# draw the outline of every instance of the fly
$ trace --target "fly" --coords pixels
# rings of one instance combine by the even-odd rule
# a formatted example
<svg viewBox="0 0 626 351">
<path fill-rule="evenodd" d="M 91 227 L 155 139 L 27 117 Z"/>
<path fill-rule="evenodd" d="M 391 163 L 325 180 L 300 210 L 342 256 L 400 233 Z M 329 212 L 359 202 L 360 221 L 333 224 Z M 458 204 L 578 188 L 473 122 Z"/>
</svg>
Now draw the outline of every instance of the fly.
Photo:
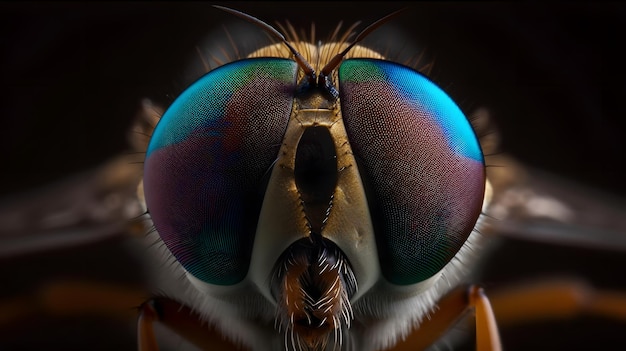
<svg viewBox="0 0 626 351">
<path fill-rule="evenodd" d="M 216 175 L 230 174 L 241 175 L 236 186 L 229 185 L 230 178 L 211 177 L 220 181 L 209 186 L 208 189 L 220 189 L 224 185 L 232 191 L 230 199 L 235 199 L 239 196 L 246 196 L 250 204 L 243 207 L 229 205 L 225 207 L 203 207 L 211 213 L 259 213 L 263 221 L 258 222 L 266 229 L 246 238 L 254 238 L 255 245 L 234 235 L 229 247 L 239 250 L 234 256 L 226 249 L 215 255 L 209 255 L 219 262 L 229 255 L 236 258 L 233 262 L 238 264 L 242 261 L 241 267 L 235 266 L 229 268 L 232 274 L 225 275 L 220 270 L 212 272 L 209 265 L 193 257 L 202 257 L 191 251 L 180 251 L 176 260 L 182 264 L 186 274 L 182 281 L 189 280 L 192 286 L 191 291 L 200 291 L 210 296 L 228 301 L 229 287 L 250 281 L 254 290 L 263 285 L 263 279 L 247 279 L 250 274 L 269 277 L 270 287 L 261 298 L 244 302 L 253 304 L 244 306 L 252 306 L 263 301 L 282 301 L 283 306 L 267 314 L 269 320 L 267 325 L 273 325 L 270 329 L 282 337 L 280 344 L 285 349 L 334 347 L 353 345 L 358 345 L 360 337 L 353 337 L 358 334 L 359 328 L 364 328 L 362 324 L 363 308 L 354 308 L 359 305 L 359 301 L 365 301 L 377 285 L 376 279 L 364 272 L 375 271 L 376 267 L 369 266 L 358 262 L 350 252 L 350 240 L 331 234 L 338 228 L 348 228 L 344 223 L 338 227 L 336 218 L 343 213 L 342 201 L 346 199 L 346 195 L 362 194 L 358 203 L 368 203 L 359 210 L 369 212 L 369 216 L 361 217 L 355 212 L 342 218 L 371 218 L 372 233 L 384 233 L 387 229 L 403 223 L 386 211 L 384 194 L 393 194 L 394 187 L 389 187 L 384 191 L 376 190 L 386 186 L 377 179 L 399 180 L 392 177 L 381 177 L 385 170 L 379 166 L 382 161 L 393 162 L 392 153 L 373 157 L 377 152 L 386 148 L 375 148 L 375 140 L 370 143 L 361 141 L 364 135 L 385 135 L 386 140 L 403 140 L 394 133 L 393 127 L 359 130 L 360 126 L 352 116 L 363 116 L 350 110 L 360 106 L 358 99 L 362 94 L 351 95 L 349 84 L 356 86 L 362 82 L 348 77 L 350 72 L 359 72 L 366 75 L 360 77 L 373 78 L 374 67 L 379 72 L 390 74 L 393 69 L 403 69 L 377 61 L 380 57 L 372 61 L 350 61 L 346 56 L 346 60 L 338 59 L 339 66 L 346 64 L 339 78 L 340 84 L 333 80 L 332 68 L 328 73 L 316 66 L 318 60 L 313 60 L 309 67 L 304 63 L 298 67 L 298 77 L 295 81 L 294 97 L 305 85 L 321 87 L 322 94 L 312 96 L 319 101 L 329 101 L 323 108 L 308 106 L 303 108 L 302 100 L 292 106 L 291 115 L 296 117 L 289 120 L 285 126 L 284 138 L 266 148 L 255 148 L 264 152 L 269 150 L 278 154 L 278 158 L 270 159 L 271 167 L 259 166 L 259 186 L 249 198 L 247 193 L 238 193 L 239 186 L 246 186 L 253 178 L 245 178 L 249 173 L 242 168 L 242 164 L 235 167 L 226 167 L 228 159 L 233 157 L 230 151 L 243 152 L 248 149 L 253 151 L 255 144 L 231 143 L 240 141 L 235 138 L 226 139 L 230 144 L 214 143 L 214 158 L 204 159 L 215 167 L 206 169 Z M 619 232 L 608 230 L 596 231 L 597 235 L 592 237 L 581 235 L 572 236 L 567 233 L 577 233 L 580 227 L 579 223 L 590 223 L 577 214 L 585 211 L 576 198 L 568 195 L 551 196 L 548 191 L 536 191 L 541 182 L 531 176 L 528 184 L 520 177 L 523 171 L 513 171 L 515 177 L 509 178 L 504 174 L 498 175 L 500 168 L 509 171 L 518 169 L 514 164 L 506 167 L 487 169 L 493 192 L 487 186 L 486 199 L 492 199 L 487 215 L 498 220 L 486 219 L 480 233 L 504 233 L 508 235 L 529 234 L 562 238 L 557 240 L 573 241 L 586 246 L 592 245 L 599 246 L 611 241 L 610 247 L 621 246 Z M 34 228 L 43 227 L 56 229 L 51 231 L 28 230 L 33 233 L 39 233 L 38 238 L 57 238 L 46 242 L 38 239 L 31 241 L 34 245 L 21 240 L 9 241 L 3 248 L 3 257 L 19 257 L 34 252 L 48 249 L 55 245 L 63 247 L 68 243 L 75 245 L 85 244 L 72 238 L 79 238 L 63 228 L 74 227 L 75 219 L 89 214 L 91 220 L 81 222 L 80 233 L 91 233 L 87 240 L 97 241 L 127 231 L 125 219 L 138 214 L 137 205 L 132 196 L 137 182 L 136 174 L 121 175 L 121 179 L 129 179 L 127 183 L 106 186 L 103 191 L 96 191 L 95 194 L 127 194 L 118 197 L 112 196 L 107 200 L 94 196 L 94 207 L 84 207 L 77 214 L 76 209 L 63 211 L 62 206 L 40 224 L 33 222 Z M 377 250 L 370 250 L 368 256 L 382 258 L 390 263 L 381 270 L 382 281 L 386 281 L 391 286 L 410 286 L 406 291 L 410 292 L 412 286 L 436 269 L 426 270 L 412 270 L 411 266 L 403 265 L 402 259 L 396 256 L 396 247 L 393 243 L 394 234 L 376 237 L 374 241 Z M 280 232 L 281 227 L 276 225 L 276 218 L 288 218 L 281 211 L 292 207 L 299 211 L 293 222 L 279 220 L 280 224 L 285 224 L 303 237 L 290 242 L 282 243 L 277 248 L 267 247 L 268 240 L 257 240 L 258 237 L 268 238 L 265 233 L 272 232 Z M 228 124 L 219 124 L 203 129 L 191 129 L 192 133 L 181 136 L 174 143 L 164 142 L 157 142 L 151 152 L 157 155 L 166 147 L 191 140 L 187 136 L 212 140 L 222 131 L 229 132 Z M 179 306 L 172 310 L 168 309 L 172 300 L 157 296 L 151 305 L 158 313 L 182 312 L 188 316 L 195 316 L 199 309 L 188 310 Z M 264 66 L 271 65 L 279 71 L 289 66 L 281 62 L 260 59 L 255 67 L 251 61 L 244 62 L 239 68 L 253 69 L 258 73 L 263 73 Z M 104 167 L 99 174 L 110 174 L 101 178 L 96 177 L 92 180 L 73 184 L 85 184 L 85 189 L 94 189 L 112 174 L 108 170 L 116 170 L 125 168 L 115 163 L 108 167 Z M 224 331 L 219 329 L 220 323 L 216 323 L 214 331 L 207 331 L 206 340 L 216 343 L 225 335 L 233 341 L 233 331 Z M 462 150 L 461 155 L 469 159 L 477 159 L 476 155 L 466 143 L 450 143 L 457 150 Z M 363 191 L 347 193 L 342 190 L 352 191 L 359 188 L 342 185 L 347 179 L 361 179 Z M 450 217 L 451 214 L 444 210 L 437 210 L 432 213 L 433 224 Z M 292 190 L 296 196 L 292 198 L 287 195 L 276 195 L 269 201 L 266 194 L 281 194 L 281 184 Z M 235 132 L 262 130 L 270 137 L 273 130 L 264 129 L 264 124 L 252 125 L 256 128 L 239 129 Z M 280 284 L 290 287 L 300 286 L 302 295 L 285 293 Z M 248 264 L 252 269 L 244 273 L 246 251 L 251 253 L 250 262 L 265 262 L 259 265 Z M 249 220 L 239 224 L 234 221 L 222 222 L 230 226 L 241 226 L 243 232 L 249 231 Z M 615 218 L 611 213 L 620 213 L 619 205 L 607 207 L 603 212 L 609 218 Z M 146 103 L 145 111 L 154 116 L 162 116 L 162 112 Z M 180 185 L 188 189 L 207 189 L 193 183 L 170 183 Z M 564 228 L 548 225 L 555 222 L 572 224 L 564 231 L 554 230 Z M 160 234 L 168 235 L 167 226 L 173 223 L 161 220 L 163 230 L 158 229 Z M 267 81 L 256 80 L 265 83 L 258 86 L 252 78 L 249 86 L 267 88 Z M 267 329 L 252 339 L 259 342 L 266 337 Z M 266 71 L 263 79 L 278 78 L 274 72 Z M 352 223 L 357 228 L 368 228 L 367 220 L 360 223 Z M 203 247 L 213 250 L 221 247 L 203 242 Z M 331 102 L 338 97 L 343 105 L 339 109 Z M 367 243 L 367 229 L 357 231 Z M 107 204 L 108 212 L 98 212 L 100 204 Z M 236 87 L 231 87 L 231 92 L 236 94 L 246 91 Z M 171 256 L 165 261 L 170 262 L 176 275 L 176 265 Z M 185 198 L 179 198 L 178 203 L 184 206 L 189 206 Z M 280 42 L 272 50 L 280 50 L 286 46 Z M 487 165 L 501 165 L 500 161 L 486 161 Z M 164 318 L 165 323 L 176 328 L 171 319 Z M 230 67 L 232 71 L 220 71 L 225 74 L 241 72 Z M 38 205 L 44 209 L 53 207 L 42 202 Z M 20 223 L 14 215 L 12 220 L 3 223 Z M 410 338 L 411 346 L 415 347 L 420 343 Z M 257 121 L 256 117 L 269 115 L 260 114 L 250 119 L 250 123 Z M 451 135 L 464 135 L 463 132 L 453 130 Z M 252 97 L 240 93 L 241 97 L 254 101 Z M 227 195 L 218 195 L 216 199 L 229 199 Z M 377 82 L 394 82 L 390 77 Z M 256 333 L 254 325 L 248 329 L 252 334 Z M 448 300 L 441 300 L 438 306 L 444 306 Z M 265 245 L 263 249 L 257 248 L 256 242 Z M 159 246 L 159 250 L 178 250 Z M 187 144 L 195 147 L 202 144 L 192 142 Z M 174 232 L 172 241 L 176 242 L 178 234 Z M 176 172 L 184 172 L 185 168 L 177 167 Z M 71 191 L 59 191 L 71 197 Z M 206 224 L 200 222 L 198 227 L 204 229 Z M 183 300 L 191 298 L 182 292 Z M 215 117 L 213 121 L 220 122 L 222 117 Z M 146 126 L 146 131 L 150 131 L 154 126 Z M 37 211 L 36 206 L 32 206 L 29 211 Z M 602 223 L 596 223 L 596 228 L 603 227 Z M 102 223 L 112 224 L 110 228 L 102 225 Z M 26 213 L 22 206 L 18 213 Z M 213 230 L 210 222 L 206 230 Z M 147 193 L 156 194 L 157 190 L 152 190 Z M 304 56 L 308 55 L 307 50 L 302 50 Z M 253 142 L 260 141 L 262 137 L 257 137 Z M 392 164 L 392 169 L 402 169 Z M 421 330 L 429 323 L 422 323 Z M 315 75 L 311 72 L 321 72 L 321 75 Z M 412 152 L 406 152 L 411 160 Z M 514 179 L 511 183 L 507 183 L 506 179 Z M 192 211 L 196 207 L 184 207 Z M 151 233 L 152 238 L 156 238 L 156 233 Z M 407 244 L 414 244 L 411 240 L 407 240 Z M 234 301 L 238 293 L 232 294 Z M 377 122 L 368 125 L 376 127 Z M 212 340 L 211 333 L 217 333 Z M 274 87 L 280 87 L 282 83 L 278 83 Z M 53 196 L 59 200 L 63 196 Z M 352 155 L 354 160 L 349 159 L 348 155 Z M 9 210 L 4 213 L 17 213 Z M 192 336 L 189 340 L 198 341 Z M 285 205 L 276 207 L 276 203 Z M 224 311 L 227 315 L 233 311 Z M 71 184 L 65 189 L 72 189 Z M 185 215 L 185 210 L 178 214 Z M 338 287 L 343 287 L 343 294 Z M 494 301 L 499 301 L 497 294 Z M 307 265 L 306 271 L 301 269 Z M 327 59 L 333 59 L 331 54 Z M 386 252 L 381 256 L 380 251 Z M 511 219 L 506 221 L 501 218 Z M 46 196 L 49 200 L 52 196 Z"/>
</svg>

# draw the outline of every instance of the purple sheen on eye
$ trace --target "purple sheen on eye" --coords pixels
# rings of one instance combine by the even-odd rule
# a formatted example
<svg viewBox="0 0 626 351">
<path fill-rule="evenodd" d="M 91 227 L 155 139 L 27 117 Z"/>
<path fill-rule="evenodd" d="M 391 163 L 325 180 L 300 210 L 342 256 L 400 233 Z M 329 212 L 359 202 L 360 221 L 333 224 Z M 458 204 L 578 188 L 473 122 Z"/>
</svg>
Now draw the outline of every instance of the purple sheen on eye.
<svg viewBox="0 0 626 351">
<path fill-rule="evenodd" d="M 342 63 L 339 73 L 342 113 L 352 148 L 370 188 L 369 202 L 375 227 L 377 243 L 383 274 L 389 282 L 400 285 L 413 284 L 427 279 L 442 269 L 460 249 L 472 230 L 481 211 L 485 181 L 484 163 L 478 142 L 467 120 L 457 107 L 444 103 L 440 110 L 443 91 L 416 71 L 389 61 L 352 59 Z"/>
<path fill-rule="evenodd" d="M 172 104 L 159 123 L 150 142 L 144 168 L 144 186 L 147 205 L 156 229 L 166 246 L 185 269 L 199 279 L 208 283 L 220 285 L 232 285 L 242 280 L 247 274 L 263 193 L 263 179 L 275 159 L 291 113 L 297 66 L 290 60 L 264 58 L 238 61 L 221 67 L 209 73 L 193 84 Z"/>
</svg>

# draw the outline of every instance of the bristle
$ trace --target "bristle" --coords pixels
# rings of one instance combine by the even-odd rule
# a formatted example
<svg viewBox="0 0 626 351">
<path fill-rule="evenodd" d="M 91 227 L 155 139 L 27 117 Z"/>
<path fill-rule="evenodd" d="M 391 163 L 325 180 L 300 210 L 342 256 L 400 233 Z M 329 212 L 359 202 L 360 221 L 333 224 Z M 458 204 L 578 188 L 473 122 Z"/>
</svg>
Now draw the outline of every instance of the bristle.
<svg viewBox="0 0 626 351">
<path fill-rule="evenodd" d="M 332 343 L 332 349 L 340 349 L 342 345 L 342 330 L 350 327 L 353 316 L 350 298 L 356 291 L 352 270 L 340 250 L 333 244 L 325 240 L 319 242 L 303 239 L 290 247 L 279 261 L 273 275 L 272 290 L 278 303 L 275 324 L 281 332 L 285 334 L 286 345 L 290 346 L 289 350 L 313 350 L 326 349 L 327 345 Z"/>
</svg>

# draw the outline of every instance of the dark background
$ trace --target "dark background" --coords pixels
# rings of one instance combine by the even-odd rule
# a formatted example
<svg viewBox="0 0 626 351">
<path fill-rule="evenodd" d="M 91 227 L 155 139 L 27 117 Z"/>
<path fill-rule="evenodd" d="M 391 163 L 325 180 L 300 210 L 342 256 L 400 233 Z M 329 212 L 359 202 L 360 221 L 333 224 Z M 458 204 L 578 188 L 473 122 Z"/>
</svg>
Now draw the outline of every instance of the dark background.
<svg viewBox="0 0 626 351">
<path fill-rule="evenodd" d="M 443 3 L 271 3 L 230 5 L 258 16 L 270 23 L 285 19 L 305 28 L 314 20 L 322 37 L 342 19 L 348 25 L 360 19 L 365 25 L 396 9 L 411 6 L 391 24 L 405 30 L 412 44 L 424 47 L 435 59 L 434 79 L 448 90 L 467 112 L 481 106 L 489 108 L 503 134 L 503 149 L 517 156 L 527 163 L 623 193 L 626 187 L 621 179 L 626 147 L 624 122 L 626 93 L 623 49 L 625 7 L 617 4 L 575 4 Z M 61 178 L 70 173 L 95 165 L 127 148 L 126 132 L 143 97 L 167 104 L 185 86 L 181 76 L 195 51 L 195 46 L 223 24 L 240 21 L 203 3 L 67 3 L 2 3 L 1 8 L 2 52 L 0 65 L 3 135 L 0 141 L 3 152 L 0 194 L 15 192 Z"/>
<path fill-rule="evenodd" d="M 265 3 L 230 3 L 226 5 L 250 13 L 271 24 L 288 19 L 297 27 L 307 27 L 314 21 L 322 38 L 342 19 L 348 24 L 361 19 L 367 25 L 395 9 L 410 7 L 390 24 L 406 32 L 408 45 L 423 46 L 436 61 L 431 77 L 451 94 L 467 113 L 478 107 L 488 107 L 502 135 L 502 149 L 525 163 L 616 194 L 625 195 L 626 125 L 624 54 L 626 7 L 617 3 L 529 4 L 497 3 L 429 3 L 269 2 Z M 203 42 L 208 34 L 238 19 L 210 7 L 209 3 L 85 3 L 79 2 L 47 3 L 5 3 L 0 3 L 0 119 L 2 123 L 0 197 L 34 189 L 95 166 L 128 149 L 127 131 L 144 97 L 166 105 L 189 83 L 184 75 L 198 43 Z M 605 321 L 592 320 L 503 332 L 508 349 L 528 349 L 584 349 L 595 342 L 602 346 L 625 342 L 622 324 L 597 324 Z M 538 248 L 525 243 L 513 243 L 520 261 L 516 267 L 541 269 L 544 260 L 574 259 L 581 253 L 547 247 Z M 585 252 L 587 259 L 596 260 L 614 274 L 619 287 L 624 281 L 623 272 L 612 264 L 623 264 L 623 253 Z M 591 338 L 580 341 L 572 330 L 587 330 L 598 325 Z M 546 335 L 556 335 L 554 344 L 548 344 Z"/>
</svg>

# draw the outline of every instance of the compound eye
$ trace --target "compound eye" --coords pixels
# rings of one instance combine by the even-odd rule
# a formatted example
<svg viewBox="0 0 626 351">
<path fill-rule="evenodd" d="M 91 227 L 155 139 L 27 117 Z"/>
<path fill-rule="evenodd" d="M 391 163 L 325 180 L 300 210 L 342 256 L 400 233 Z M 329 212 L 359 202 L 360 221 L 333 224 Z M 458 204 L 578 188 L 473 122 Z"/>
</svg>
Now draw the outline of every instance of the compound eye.
<svg viewBox="0 0 626 351">
<path fill-rule="evenodd" d="M 467 119 L 450 97 L 440 88 L 415 70 L 392 62 L 372 59 L 352 59 L 344 61 L 339 69 L 339 86 L 342 113 L 351 146 L 368 189 L 368 199 L 375 228 L 379 259 L 384 278 L 395 285 L 409 285 L 425 280 L 437 273 L 455 256 L 473 229 L 481 210 L 485 183 L 484 159 L 477 139 Z"/>
<path fill-rule="evenodd" d="M 230 285 L 240 282 L 248 272 L 256 226 L 264 193 L 264 177 L 270 174 L 271 166 L 276 157 L 290 117 L 298 67 L 294 61 L 274 58 L 262 58 L 237 61 L 213 70 L 188 87 L 174 102 L 165 113 L 154 131 L 147 151 L 144 169 L 144 187 L 147 206 L 157 231 L 167 247 L 184 268 L 198 279 L 211 284 Z"/>
</svg>

